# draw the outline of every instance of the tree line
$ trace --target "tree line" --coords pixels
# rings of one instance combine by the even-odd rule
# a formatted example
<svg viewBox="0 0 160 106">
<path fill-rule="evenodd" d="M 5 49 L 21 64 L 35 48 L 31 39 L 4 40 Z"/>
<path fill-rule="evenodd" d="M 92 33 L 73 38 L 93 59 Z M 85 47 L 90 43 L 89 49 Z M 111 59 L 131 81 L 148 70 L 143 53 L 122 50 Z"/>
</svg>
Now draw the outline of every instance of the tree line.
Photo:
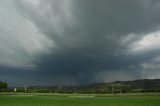
<svg viewBox="0 0 160 106">
<path fill-rule="evenodd" d="M 8 84 L 5 82 L 1 82 L 0 80 L 0 92 L 3 92 L 8 90 Z"/>
<path fill-rule="evenodd" d="M 17 92 L 21 92 L 42 93 L 104 93 L 111 93 L 115 94 L 116 93 L 133 93 L 150 92 L 160 92 L 160 79 L 144 79 L 144 80 L 126 81 L 118 81 L 110 83 L 103 83 L 95 84 L 84 86 L 43 86 L 45 87 L 39 86 L 28 86 L 26 90 L 25 91 L 25 87 L 21 87 L 17 88 Z"/>
<path fill-rule="evenodd" d="M 8 84 L 4 82 L 0 82 L 0 92 L 4 91 L 13 92 L 13 91 L 20 92 L 37 93 L 104 93 L 113 93 L 111 94 L 120 93 L 133 93 L 150 92 L 160 92 L 160 79 L 141 79 L 143 80 L 126 81 L 119 81 L 108 83 L 101 83 L 88 85 L 82 86 L 31 86 L 17 87 L 15 91 L 15 88 L 8 88 Z"/>
</svg>

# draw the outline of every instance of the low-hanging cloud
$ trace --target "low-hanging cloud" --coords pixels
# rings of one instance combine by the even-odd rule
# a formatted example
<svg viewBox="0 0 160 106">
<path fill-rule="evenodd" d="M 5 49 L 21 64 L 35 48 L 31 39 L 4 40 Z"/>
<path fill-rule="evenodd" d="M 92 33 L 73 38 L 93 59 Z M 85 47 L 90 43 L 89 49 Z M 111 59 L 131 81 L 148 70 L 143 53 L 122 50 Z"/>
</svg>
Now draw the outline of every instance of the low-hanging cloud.
<svg viewBox="0 0 160 106">
<path fill-rule="evenodd" d="M 160 47 L 158 45 L 160 18 L 159 12 L 160 6 L 160 2 L 157 0 L 120 0 L 122 1 L 114 0 L 38 0 L 19 0 L 15 1 L 11 1 L 3 2 L 2 10 L 0 13 L 4 21 L 0 23 L 1 30 L 0 41 L 1 45 L 0 50 L 2 60 L 0 62 L 2 65 L 9 66 L 13 65 L 17 68 L 22 68 L 27 72 L 30 68 L 38 71 L 32 73 L 32 78 L 35 84 L 37 79 L 42 78 L 46 81 L 40 81 L 36 84 L 54 84 L 71 84 L 71 85 L 92 83 L 97 82 L 104 82 L 118 80 L 129 80 L 141 78 L 159 78 L 159 73 L 152 68 L 146 67 L 144 66 L 152 63 L 151 66 L 155 66 L 157 71 L 159 62 L 157 59 L 159 56 L 159 51 Z M 155 74 L 151 76 L 152 71 Z"/>
</svg>

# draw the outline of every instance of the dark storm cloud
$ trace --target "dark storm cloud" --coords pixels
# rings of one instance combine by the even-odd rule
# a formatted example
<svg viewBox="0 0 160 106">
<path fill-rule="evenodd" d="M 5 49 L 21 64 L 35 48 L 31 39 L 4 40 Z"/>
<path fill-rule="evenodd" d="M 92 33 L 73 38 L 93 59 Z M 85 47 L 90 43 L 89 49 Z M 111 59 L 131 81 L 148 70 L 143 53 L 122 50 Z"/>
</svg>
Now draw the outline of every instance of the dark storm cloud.
<svg viewBox="0 0 160 106">
<path fill-rule="evenodd" d="M 152 62 L 156 64 L 151 65 L 156 67 L 160 60 L 155 60 L 159 55 L 159 47 L 154 48 L 152 47 L 160 43 L 153 43 L 158 41 L 160 18 L 158 10 L 160 9 L 160 2 L 157 0 L 98 0 L 49 0 L 46 1 L 42 0 L 35 0 L 34 2 L 30 0 L 19 0 L 14 3 L 16 7 L 16 11 L 23 17 L 28 20 L 36 27 L 38 31 L 46 40 L 43 41 L 42 39 L 37 41 L 39 45 L 42 44 L 42 49 L 35 49 L 34 54 L 28 54 L 31 58 L 32 66 L 36 66 L 33 76 L 36 76 L 33 79 L 43 78 L 51 84 L 84 84 L 105 81 L 123 80 L 127 80 L 141 78 L 159 78 L 159 73 L 156 77 L 157 71 L 150 70 L 150 72 L 146 72 L 146 67 L 144 67 Z M 50 51 L 47 54 L 43 51 Z M 151 75 L 152 71 L 156 74 Z M 39 35 L 36 37 L 40 39 Z M 45 43 L 49 41 L 52 43 Z M 147 49 L 152 48 L 154 49 Z"/>
</svg>

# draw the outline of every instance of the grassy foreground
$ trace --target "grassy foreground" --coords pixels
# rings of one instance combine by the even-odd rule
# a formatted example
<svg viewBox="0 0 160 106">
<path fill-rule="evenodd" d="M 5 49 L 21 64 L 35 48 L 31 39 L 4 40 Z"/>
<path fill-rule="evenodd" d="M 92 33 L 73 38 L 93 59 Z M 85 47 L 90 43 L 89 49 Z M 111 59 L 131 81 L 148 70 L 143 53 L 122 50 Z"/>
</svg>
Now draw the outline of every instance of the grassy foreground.
<svg viewBox="0 0 160 106">
<path fill-rule="evenodd" d="M 118 95 L 113 96 L 99 97 L 87 96 L 83 96 L 77 95 L 79 96 L 74 95 L 70 96 L 71 95 L 63 95 L 59 96 L 55 95 L 42 95 L 44 96 L 36 95 L 0 95 L 0 106 L 160 106 L 160 96 L 156 95 L 150 95 L 146 96 L 142 95 L 126 95 L 116 96 Z"/>
</svg>

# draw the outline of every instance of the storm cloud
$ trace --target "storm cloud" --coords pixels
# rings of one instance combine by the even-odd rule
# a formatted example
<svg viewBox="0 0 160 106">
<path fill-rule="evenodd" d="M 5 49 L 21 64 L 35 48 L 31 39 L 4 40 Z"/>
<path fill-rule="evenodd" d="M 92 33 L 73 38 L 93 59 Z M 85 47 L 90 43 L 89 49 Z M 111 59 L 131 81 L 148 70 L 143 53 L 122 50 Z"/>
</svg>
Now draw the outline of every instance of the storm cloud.
<svg viewBox="0 0 160 106">
<path fill-rule="evenodd" d="M 91 0 L 17 0 L 15 1 L 10 0 L 6 1 L 0 1 L 0 76 L 0 80 L 7 81 L 11 85 L 23 85 L 27 84 L 34 85 L 77 85 L 101 82 L 107 82 L 119 80 L 131 80 L 143 78 L 160 78 L 160 22 L 160 13 L 159 15 L 160 4 L 160 0 Z"/>
</svg>

